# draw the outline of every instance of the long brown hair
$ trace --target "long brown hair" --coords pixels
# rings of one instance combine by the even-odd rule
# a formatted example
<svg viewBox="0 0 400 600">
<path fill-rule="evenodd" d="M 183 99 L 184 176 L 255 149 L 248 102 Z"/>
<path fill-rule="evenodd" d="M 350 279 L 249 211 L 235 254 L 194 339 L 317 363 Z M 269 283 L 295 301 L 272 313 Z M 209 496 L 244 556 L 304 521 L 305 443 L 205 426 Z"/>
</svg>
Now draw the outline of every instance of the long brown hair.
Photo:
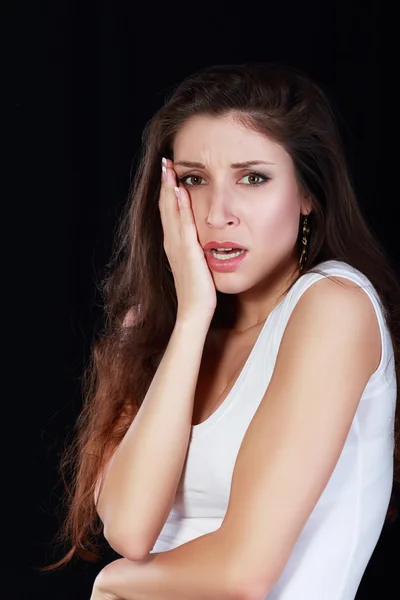
<svg viewBox="0 0 400 600">
<path fill-rule="evenodd" d="M 65 483 L 65 517 L 57 539 L 68 552 L 61 560 L 42 569 L 50 570 L 65 564 L 76 554 L 89 561 L 100 557 L 102 526 L 96 512 L 93 499 L 96 480 L 106 459 L 121 441 L 142 403 L 171 335 L 176 320 L 177 302 L 173 279 L 163 247 L 163 234 L 158 205 L 161 157 L 173 158 L 173 138 L 187 120 L 196 115 L 218 117 L 230 113 L 237 121 L 282 145 L 292 158 L 298 180 L 303 188 L 314 200 L 310 218 L 311 232 L 307 261 L 302 274 L 326 260 L 332 259 L 344 261 L 364 273 L 379 293 L 394 346 L 397 380 L 400 381 L 400 287 L 394 266 L 369 228 L 355 197 L 333 112 L 323 91 L 304 74 L 290 67 L 267 63 L 209 66 L 189 76 L 173 90 L 163 105 L 145 126 L 140 160 L 129 196 L 118 223 L 111 258 L 102 275 L 99 286 L 104 302 L 104 317 L 93 338 L 90 357 L 84 369 L 83 406 L 75 427 L 73 442 L 66 448 L 60 466 Z M 235 316 L 235 296 L 217 292 L 218 303 L 210 327 L 229 327 Z M 396 405 L 395 479 L 400 478 L 399 433 L 399 403 Z M 301 231 L 299 226 L 298 248 L 300 253 Z"/>
</svg>

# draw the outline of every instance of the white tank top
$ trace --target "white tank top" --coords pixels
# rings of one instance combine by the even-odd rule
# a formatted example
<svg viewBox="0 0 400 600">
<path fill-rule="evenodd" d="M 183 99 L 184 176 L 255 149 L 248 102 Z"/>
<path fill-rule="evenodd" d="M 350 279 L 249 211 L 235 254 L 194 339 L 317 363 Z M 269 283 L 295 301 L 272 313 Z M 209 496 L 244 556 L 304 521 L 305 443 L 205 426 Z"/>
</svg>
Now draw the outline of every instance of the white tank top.
<svg viewBox="0 0 400 600">
<path fill-rule="evenodd" d="M 341 455 L 332 475 L 301 533 L 278 582 L 268 594 L 268 600 L 354 600 L 361 579 L 381 533 L 391 493 L 393 472 L 394 422 L 397 384 L 391 338 L 384 320 L 384 311 L 377 292 L 364 274 L 342 261 L 328 260 L 315 267 L 327 274 L 348 278 L 363 287 L 375 308 L 380 329 L 382 345 L 381 362 L 365 387 Z M 185 464 L 172 509 L 152 552 L 166 551 L 219 528 L 224 518 L 227 508 L 234 465 L 245 433 L 263 397 L 271 377 L 284 330 L 295 305 L 305 290 L 324 275 L 310 272 L 301 276 L 268 317 L 238 378 L 225 400 L 205 422 L 193 426 Z"/>
</svg>

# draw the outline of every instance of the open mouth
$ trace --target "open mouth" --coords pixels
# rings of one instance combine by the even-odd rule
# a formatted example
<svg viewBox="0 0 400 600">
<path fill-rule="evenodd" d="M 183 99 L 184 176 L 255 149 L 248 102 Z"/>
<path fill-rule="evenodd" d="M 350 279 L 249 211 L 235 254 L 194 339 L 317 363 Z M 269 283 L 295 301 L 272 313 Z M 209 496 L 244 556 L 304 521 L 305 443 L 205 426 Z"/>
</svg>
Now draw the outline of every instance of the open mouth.
<svg viewBox="0 0 400 600">
<path fill-rule="evenodd" d="M 226 260 L 233 259 L 239 256 L 245 252 L 245 250 L 241 249 L 230 248 L 228 249 L 224 249 L 218 248 L 220 249 L 211 249 L 211 253 L 213 257 L 219 260 Z"/>
</svg>

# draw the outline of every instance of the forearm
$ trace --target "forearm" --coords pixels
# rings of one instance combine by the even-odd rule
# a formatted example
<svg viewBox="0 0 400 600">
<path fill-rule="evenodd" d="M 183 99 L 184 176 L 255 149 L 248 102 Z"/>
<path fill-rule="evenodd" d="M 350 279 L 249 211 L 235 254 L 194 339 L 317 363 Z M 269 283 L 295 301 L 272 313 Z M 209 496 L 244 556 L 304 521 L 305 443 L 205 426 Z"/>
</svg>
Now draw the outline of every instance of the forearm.
<svg viewBox="0 0 400 600">
<path fill-rule="evenodd" d="M 96 581 L 91 600 L 104 600 L 110 598 L 121 600 L 241 600 L 255 598 L 251 589 L 241 584 L 230 557 L 232 550 L 218 530 L 195 539 L 172 550 L 151 555 L 141 562 L 132 562 L 126 559 L 120 559 L 109 564 L 100 573 Z"/>
<path fill-rule="evenodd" d="M 190 436 L 194 397 L 203 350 L 209 324 L 177 323 L 163 357 L 139 411 L 127 433 L 111 459 L 106 471 L 98 503 L 98 511 L 105 526 L 105 536 L 117 552 L 128 558 L 140 558 L 152 548 L 172 506 L 184 463 Z"/>
</svg>

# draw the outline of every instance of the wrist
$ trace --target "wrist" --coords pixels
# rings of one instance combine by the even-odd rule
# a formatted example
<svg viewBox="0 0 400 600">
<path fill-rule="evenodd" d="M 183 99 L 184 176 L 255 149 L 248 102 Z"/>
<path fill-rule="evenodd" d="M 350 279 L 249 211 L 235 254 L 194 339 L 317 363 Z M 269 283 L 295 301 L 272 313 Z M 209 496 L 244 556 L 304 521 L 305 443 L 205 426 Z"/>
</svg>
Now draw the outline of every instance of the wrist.
<svg viewBox="0 0 400 600">
<path fill-rule="evenodd" d="M 188 332 L 198 336 L 204 334 L 205 337 L 209 329 L 211 323 L 212 317 L 197 316 L 178 316 L 175 325 L 175 330 L 177 331 Z"/>
</svg>

